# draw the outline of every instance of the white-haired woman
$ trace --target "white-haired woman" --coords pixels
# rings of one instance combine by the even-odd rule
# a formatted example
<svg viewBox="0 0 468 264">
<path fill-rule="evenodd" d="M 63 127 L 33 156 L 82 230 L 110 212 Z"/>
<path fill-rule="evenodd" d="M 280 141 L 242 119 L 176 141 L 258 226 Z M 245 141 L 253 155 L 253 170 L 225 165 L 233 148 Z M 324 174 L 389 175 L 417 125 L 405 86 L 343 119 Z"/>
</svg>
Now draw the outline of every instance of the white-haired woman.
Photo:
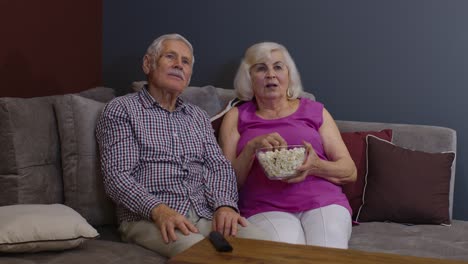
<svg viewBox="0 0 468 264">
<path fill-rule="evenodd" d="M 246 102 L 230 110 L 225 116 L 221 127 L 219 140 L 224 153 L 232 163 L 236 173 L 239 192 L 239 207 L 243 216 L 247 217 L 249 221 L 264 229 L 274 236 L 276 241 L 341 248 L 347 248 L 352 228 L 351 207 L 340 185 L 356 180 L 356 169 L 333 118 L 321 103 L 299 97 L 303 89 L 298 71 L 293 60 L 285 47 L 277 43 L 263 41 L 248 48 L 238 70 L 234 83 L 237 97 Z M 283 180 L 269 180 L 255 158 L 256 149 L 267 147 L 286 146 L 287 145 L 305 145 L 307 158 L 297 170 L 295 177 Z"/>
</svg>

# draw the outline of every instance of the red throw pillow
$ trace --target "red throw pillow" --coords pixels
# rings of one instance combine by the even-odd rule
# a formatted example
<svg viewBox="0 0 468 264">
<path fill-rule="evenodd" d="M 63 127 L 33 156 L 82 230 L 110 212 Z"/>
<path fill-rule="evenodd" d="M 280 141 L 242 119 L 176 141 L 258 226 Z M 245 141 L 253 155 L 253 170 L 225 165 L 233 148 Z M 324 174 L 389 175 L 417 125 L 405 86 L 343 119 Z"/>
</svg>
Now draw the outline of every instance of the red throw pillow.
<svg viewBox="0 0 468 264">
<path fill-rule="evenodd" d="M 362 204 L 363 200 L 363 192 L 365 183 L 366 169 L 367 165 L 366 154 L 367 145 L 366 140 L 366 136 L 370 134 L 388 141 L 392 140 L 392 129 L 385 129 L 381 131 L 370 131 L 348 132 L 341 133 L 344 142 L 347 147 L 354 162 L 357 168 L 357 178 L 355 182 L 343 186 L 343 191 L 346 195 L 350 203 L 353 212 L 352 220 L 356 220 L 358 211 Z"/>
</svg>

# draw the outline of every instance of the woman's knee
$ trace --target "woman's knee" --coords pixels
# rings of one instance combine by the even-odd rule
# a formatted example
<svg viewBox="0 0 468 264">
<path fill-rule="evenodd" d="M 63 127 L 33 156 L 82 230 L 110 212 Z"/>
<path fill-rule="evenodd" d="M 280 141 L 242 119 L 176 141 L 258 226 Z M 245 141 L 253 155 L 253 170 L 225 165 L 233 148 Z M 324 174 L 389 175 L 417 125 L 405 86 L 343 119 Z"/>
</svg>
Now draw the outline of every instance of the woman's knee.
<svg viewBox="0 0 468 264">
<path fill-rule="evenodd" d="M 248 219 L 250 222 L 262 229 L 270 236 L 272 241 L 276 241 L 289 243 L 300 244 L 305 244 L 304 231 L 303 233 L 302 227 L 298 218 L 293 214 L 281 212 L 268 212 L 264 213 L 261 213 L 253 216 Z"/>
<path fill-rule="evenodd" d="M 312 210 L 304 214 L 302 220 L 307 241 L 307 244 L 320 246 L 340 248 L 347 248 L 352 226 L 351 221 L 351 217 L 346 208 L 335 205 L 331 206 Z"/>
<path fill-rule="evenodd" d="M 263 228 L 253 223 L 249 222 L 247 226 L 245 227 L 239 225 L 238 228 L 238 232 L 237 236 L 241 238 L 255 239 L 260 240 L 264 240 L 275 241 L 277 240 L 276 236 L 273 235 Z"/>
</svg>

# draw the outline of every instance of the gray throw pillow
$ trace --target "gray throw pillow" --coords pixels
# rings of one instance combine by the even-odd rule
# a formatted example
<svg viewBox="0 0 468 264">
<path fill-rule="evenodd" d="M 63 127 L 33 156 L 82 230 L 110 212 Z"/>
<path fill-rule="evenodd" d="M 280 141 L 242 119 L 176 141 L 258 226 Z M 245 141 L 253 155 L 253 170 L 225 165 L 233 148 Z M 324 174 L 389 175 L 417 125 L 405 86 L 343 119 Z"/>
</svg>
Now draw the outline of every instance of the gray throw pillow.
<svg viewBox="0 0 468 264">
<path fill-rule="evenodd" d="M 186 88 L 182 94 L 181 93 L 181 98 L 186 102 L 195 105 L 199 107 L 207 112 L 209 117 L 213 116 L 221 110 L 225 106 L 220 104 L 218 93 L 218 89 L 213 86 L 204 86 L 202 87 L 190 86 Z"/>
<path fill-rule="evenodd" d="M 115 223 L 114 207 L 111 201 L 105 193 L 103 185 L 103 180 L 100 168 L 98 149 L 95 137 L 95 130 L 98 118 L 106 103 L 99 102 L 76 95 L 65 95 L 56 101 L 55 106 L 60 138 L 63 175 L 64 197 L 64 203 L 79 212 L 90 224 L 97 225 L 111 224 Z"/>
<path fill-rule="evenodd" d="M 78 95 L 91 99 L 101 102 L 107 102 L 115 98 L 115 90 L 111 88 L 105 87 L 95 87 L 78 93 Z"/>
<path fill-rule="evenodd" d="M 24 203 L 63 203 L 62 192 L 63 194 L 60 161 L 60 150 L 57 126 L 52 104 L 56 96 L 24 98 L 0 98 L 0 145 L 2 149 L 0 153 L 0 206 Z"/>
</svg>

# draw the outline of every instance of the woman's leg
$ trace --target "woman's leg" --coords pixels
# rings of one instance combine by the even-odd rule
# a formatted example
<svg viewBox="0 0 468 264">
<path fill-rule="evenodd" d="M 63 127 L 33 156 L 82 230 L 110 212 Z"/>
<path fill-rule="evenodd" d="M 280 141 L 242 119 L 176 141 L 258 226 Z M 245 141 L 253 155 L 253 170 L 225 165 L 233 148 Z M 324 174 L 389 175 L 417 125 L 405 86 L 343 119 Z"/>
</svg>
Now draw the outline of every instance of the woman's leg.
<svg viewBox="0 0 468 264">
<path fill-rule="evenodd" d="M 348 242 L 350 238 L 352 230 L 352 225 L 350 213 L 347 209 L 339 205 L 331 205 L 312 210 L 302 213 L 300 217 L 305 235 L 307 245 L 312 245 L 348 249 Z"/>
<path fill-rule="evenodd" d="M 237 237 L 242 238 L 254 239 L 261 240 L 272 240 L 271 235 L 269 234 L 259 227 L 247 220 L 249 224 L 245 227 L 244 227 L 239 224 L 237 226 Z M 200 220 L 195 224 L 199 231 L 203 236 L 208 236 L 211 231 L 213 230 L 212 227 L 212 221 L 204 218 L 200 218 Z"/>
<path fill-rule="evenodd" d="M 297 216 L 297 215 L 289 213 L 273 211 L 271 212 L 259 213 L 248 218 L 249 223 L 250 222 L 259 228 L 262 229 L 271 236 L 273 241 L 285 242 L 295 244 L 305 244 L 305 239 L 301 224 Z"/>
</svg>

